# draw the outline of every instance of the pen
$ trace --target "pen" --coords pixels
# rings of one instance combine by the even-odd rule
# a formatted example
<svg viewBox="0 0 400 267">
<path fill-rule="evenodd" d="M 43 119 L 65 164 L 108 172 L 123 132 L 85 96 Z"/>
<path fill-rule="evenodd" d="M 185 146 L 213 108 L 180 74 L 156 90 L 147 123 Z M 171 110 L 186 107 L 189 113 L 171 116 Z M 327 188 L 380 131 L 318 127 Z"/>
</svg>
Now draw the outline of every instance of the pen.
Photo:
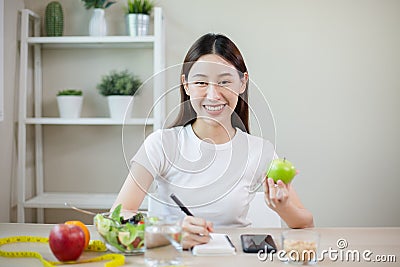
<svg viewBox="0 0 400 267">
<path fill-rule="evenodd" d="M 195 217 L 194 216 L 189 210 L 177 197 L 173 192 L 170 196 L 172 199 L 186 215 L 191 216 Z M 210 237 L 212 240 L 211 234 Z M 208 230 L 209 230 L 208 226 L 207 229 Z"/>
<path fill-rule="evenodd" d="M 194 216 L 182 202 L 178 199 L 174 193 L 173 192 L 170 196 L 172 199 L 186 215 L 191 216 L 195 217 Z"/>
<path fill-rule="evenodd" d="M 236 248 L 228 235 L 225 235 L 225 236 L 232 247 L 232 249 L 233 247 L 236 252 Z"/>
</svg>

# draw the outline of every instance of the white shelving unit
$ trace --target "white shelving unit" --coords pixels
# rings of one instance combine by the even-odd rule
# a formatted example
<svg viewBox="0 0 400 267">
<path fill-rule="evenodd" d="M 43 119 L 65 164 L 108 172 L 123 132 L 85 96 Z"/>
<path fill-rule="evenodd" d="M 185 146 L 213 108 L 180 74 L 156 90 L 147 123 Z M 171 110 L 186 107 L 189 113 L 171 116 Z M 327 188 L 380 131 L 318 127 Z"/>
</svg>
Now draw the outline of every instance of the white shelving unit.
<svg viewBox="0 0 400 267">
<path fill-rule="evenodd" d="M 165 101 L 161 97 L 165 91 L 165 77 L 161 73 L 154 78 L 153 89 L 153 102 L 157 104 L 154 109 L 152 118 L 133 118 L 123 122 L 113 120 L 109 118 L 91 118 L 65 119 L 49 117 L 42 117 L 42 67 L 41 50 L 48 48 L 69 48 L 73 49 L 100 48 L 127 48 L 131 49 L 146 48 L 153 48 L 153 74 L 160 73 L 165 67 L 165 44 L 163 16 L 161 8 L 157 7 L 154 10 L 154 35 L 141 37 L 121 36 L 106 36 L 102 37 L 82 36 L 48 37 L 40 37 L 40 17 L 30 10 L 25 9 L 21 11 L 19 90 L 18 144 L 17 183 L 18 191 L 17 216 L 18 222 L 25 222 L 25 208 L 36 208 L 38 222 L 44 222 L 44 208 L 66 208 L 64 204 L 66 202 L 84 209 L 109 209 L 116 198 L 116 194 L 81 193 L 67 192 L 44 192 L 43 156 L 43 125 L 152 125 L 154 130 L 160 128 L 165 118 Z M 35 196 L 28 200 L 26 196 L 26 165 L 27 125 L 34 125 L 35 137 Z M 34 117 L 27 117 L 27 90 L 34 90 Z M 33 45 L 33 77 L 32 88 L 28 88 L 28 78 L 30 51 L 29 47 Z M 148 208 L 146 199 L 140 209 L 144 210 Z"/>
</svg>

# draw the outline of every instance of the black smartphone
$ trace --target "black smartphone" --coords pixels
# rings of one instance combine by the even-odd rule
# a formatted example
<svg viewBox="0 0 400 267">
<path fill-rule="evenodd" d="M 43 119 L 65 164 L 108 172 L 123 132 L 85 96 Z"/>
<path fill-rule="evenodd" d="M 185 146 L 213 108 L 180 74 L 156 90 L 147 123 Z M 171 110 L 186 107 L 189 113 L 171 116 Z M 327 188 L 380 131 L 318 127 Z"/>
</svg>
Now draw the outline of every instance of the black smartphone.
<svg viewBox="0 0 400 267">
<path fill-rule="evenodd" d="M 241 238 L 242 248 L 245 253 L 258 253 L 260 250 L 265 253 L 275 253 L 277 250 L 275 243 L 271 235 L 265 234 L 243 234 L 239 237 Z"/>
</svg>

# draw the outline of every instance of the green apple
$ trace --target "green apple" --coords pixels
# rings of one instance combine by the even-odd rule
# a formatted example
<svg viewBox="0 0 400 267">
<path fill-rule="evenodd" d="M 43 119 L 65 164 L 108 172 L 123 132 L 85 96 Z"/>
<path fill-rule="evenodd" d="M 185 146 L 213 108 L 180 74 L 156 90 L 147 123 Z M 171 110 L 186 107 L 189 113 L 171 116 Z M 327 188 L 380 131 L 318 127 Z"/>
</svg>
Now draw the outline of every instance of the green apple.
<svg viewBox="0 0 400 267">
<path fill-rule="evenodd" d="M 286 184 L 290 183 L 296 174 L 296 170 L 292 163 L 287 160 L 285 158 L 281 159 L 274 159 L 271 163 L 268 170 L 267 175 L 268 178 L 272 178 L 276 183 L 279 180 L 281 180 Z"/>
</svg>

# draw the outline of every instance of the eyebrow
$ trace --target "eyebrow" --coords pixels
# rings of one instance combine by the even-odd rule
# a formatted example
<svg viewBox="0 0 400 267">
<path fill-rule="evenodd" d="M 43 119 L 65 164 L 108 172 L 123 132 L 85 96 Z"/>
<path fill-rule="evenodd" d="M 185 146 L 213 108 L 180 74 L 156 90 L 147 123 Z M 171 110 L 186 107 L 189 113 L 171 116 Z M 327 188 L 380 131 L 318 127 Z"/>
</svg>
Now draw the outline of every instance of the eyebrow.
<svg viewBox="0 0 400 267">
<path fill-rule="evenodd" d="M 199 73 L 197 73 L 192 76 L 190 77 L 193 78 L 200 77 L 204 78 L 208 77 L 207 75 Z M 227 72 L 226 73 L 222 73 L 218 75 L 218 77 L 229 76 L 233 77 L 231 76 L 233 76 L 231 73 Z"/>
</svg>

